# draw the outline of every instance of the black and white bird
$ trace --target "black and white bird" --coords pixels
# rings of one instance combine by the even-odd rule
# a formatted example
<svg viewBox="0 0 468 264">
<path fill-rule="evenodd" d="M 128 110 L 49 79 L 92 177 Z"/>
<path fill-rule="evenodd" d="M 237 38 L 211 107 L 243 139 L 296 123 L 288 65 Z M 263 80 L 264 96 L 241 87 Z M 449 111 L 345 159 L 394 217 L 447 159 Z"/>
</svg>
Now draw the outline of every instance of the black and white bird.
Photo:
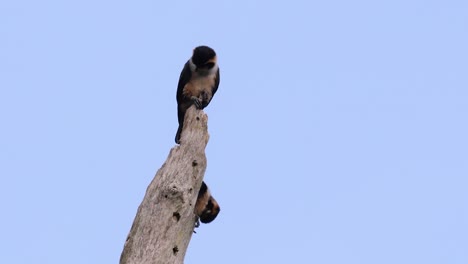
<svg viewBox="0 0 468 264">
<path fill-rule="evenodd" d="M 179 124 L 175 139 L 176 144 L 180 144 L 180 139 L 186 111 L 193 104 L 199 109 L 204 109 L 211 101 L 218 88 L 220 80 L 220 73 L 217 61 L 217 56 L 214 50 L 207 46 L 199 46 L 194 49 L 192 57 L 186 62 L 182 71 L 179 79 L 176 98 L 178 106 L 178 122 Z"/>
</svg>

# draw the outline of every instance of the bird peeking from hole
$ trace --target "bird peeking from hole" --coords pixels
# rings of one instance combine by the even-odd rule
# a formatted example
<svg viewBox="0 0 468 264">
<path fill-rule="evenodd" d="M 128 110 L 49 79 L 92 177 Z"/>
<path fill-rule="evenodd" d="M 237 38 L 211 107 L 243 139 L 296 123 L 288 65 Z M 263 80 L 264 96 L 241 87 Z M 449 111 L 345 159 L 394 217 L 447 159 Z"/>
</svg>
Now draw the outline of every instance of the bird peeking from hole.
<svg viewBox="0 0 468 264">
<path fill-rule="evenodd" d="M 198 194 L 197 199 L 195 206 L 194 212 L 198 217 L 195 227 L 199 227 L 200 223 L 199 222 L 206 224 L 212 222 L 216 218 L 220 211 L 220 207 L 216 200 L 212 196 L 208 187 L 203 181 Z"/>
</svg>

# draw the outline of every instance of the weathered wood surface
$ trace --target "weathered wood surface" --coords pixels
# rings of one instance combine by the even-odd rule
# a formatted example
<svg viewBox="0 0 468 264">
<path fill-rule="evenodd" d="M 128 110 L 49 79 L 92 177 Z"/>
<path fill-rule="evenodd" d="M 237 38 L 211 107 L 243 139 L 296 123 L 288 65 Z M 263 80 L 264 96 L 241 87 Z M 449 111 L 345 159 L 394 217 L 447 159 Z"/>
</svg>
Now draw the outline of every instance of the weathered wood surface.
<svg viewBox="0 0 468 264">
<path fill-rule="evenodd" d="M 138 209 L 137 213 L 121 254 L 120 264 L 183 264 L 184 257 L 193 232 L 196 216 L 194 210 L 197 195 L 203 179 L 207 164 L 205 150 L 209 137 L 207 126 L 208 117 L 204 112 L 192 106 L 186 113 L 180 145 L 172 148 L 166 161 L 158 171 L 148 187 L 144 198 Z"/>
</svg>

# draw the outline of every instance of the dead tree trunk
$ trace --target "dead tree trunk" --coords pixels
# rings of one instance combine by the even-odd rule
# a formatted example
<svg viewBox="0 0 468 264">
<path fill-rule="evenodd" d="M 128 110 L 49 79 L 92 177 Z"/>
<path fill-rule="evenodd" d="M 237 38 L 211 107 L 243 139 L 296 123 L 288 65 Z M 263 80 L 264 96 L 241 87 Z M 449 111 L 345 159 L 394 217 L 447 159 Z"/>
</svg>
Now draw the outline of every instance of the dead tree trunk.
<svg viewBox="0 0 468 264">
<path fill-rule="evenodd" d="M 120 264 L 179 264 L 183 263 L 184 257 L 193 232 L 196 219 L 194 208 L 196 200 L 205 172 L 207 163 L 205 153 L 205 148 L 208 142 L 209 136 L 207 129 L 207 116 L 202 110 L 197 110 L 192 106 L 186 113 L 180 145 L 172 148 L 166 161 L 158 171 L 148 187 L 144 198 L 138 209 L 137 213 L 121 254 Z"/>
</svg>

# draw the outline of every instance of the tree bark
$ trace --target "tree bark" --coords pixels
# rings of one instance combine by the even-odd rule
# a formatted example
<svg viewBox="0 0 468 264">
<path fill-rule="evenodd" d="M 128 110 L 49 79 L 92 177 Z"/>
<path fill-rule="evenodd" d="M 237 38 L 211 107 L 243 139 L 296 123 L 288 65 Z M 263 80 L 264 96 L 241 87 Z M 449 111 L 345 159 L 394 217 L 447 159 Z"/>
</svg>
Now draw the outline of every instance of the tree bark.
<svg viewBox="0 0 468 264">
<path fill-rule="evenodd" d="M 194 213 L 194 208 L 199 190 L 205 173 L 207 162 L 205 154 L 205 148 L 208 142 L 209 136 L 207 129 L 208 115 L 192 106 L 186 112 L 180 145 L 172 148 L 166 161 L 158 171 L 148 187 L 144 198 L 138 209 L 137 213 L 121 254 L 120 264 L 153 264 L 157 263 L 166 264 L 183 264 L 184 257 L 193 232 L 197 217 Z"/>
</svg>

